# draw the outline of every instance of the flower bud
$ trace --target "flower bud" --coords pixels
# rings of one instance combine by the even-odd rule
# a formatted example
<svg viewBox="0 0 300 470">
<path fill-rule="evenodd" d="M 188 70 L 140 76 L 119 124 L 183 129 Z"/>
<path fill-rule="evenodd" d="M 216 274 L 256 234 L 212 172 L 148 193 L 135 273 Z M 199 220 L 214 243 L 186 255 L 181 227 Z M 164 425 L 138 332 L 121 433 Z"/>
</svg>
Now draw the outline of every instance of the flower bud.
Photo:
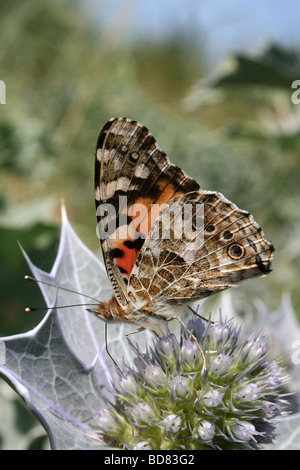
<svg viewBox="0 0 300 470">
<path fill-rule="evenodd" d="M 270 419 L 280 414 L 281 411 L 279 406 L 278 405 L 271 402 L 263 402 L 262 404 L 262 408 L 265 418 Z"/>
<path fill-rule="evenodd" d="M 209 375 L 212 377 L 220 377 L 227 373 L 232 363 L 232 358 L 225 354 L 221 353 L 214 357 L 214 358 L 209 369 Z"/>
<path fill-rule="evenodd" d="M 155 421 L 156 419 L 156 414 L 155 410 L 147 403 L 145 402 L 141 402 L 133 406 L 132 412 L 132 416 L 137 426 L 141 426 L 142 427 L 146 425 L 149 426 L 150 423 Z"/>
<path fill-rule="evenodd" d="M 265 354 L 267 350 L 267 344 L 266 337 L 264 336 L 258 336 L 258 337 L 254 339 L 249 341 L 245 344 L 245 348 L 243 356 L 247 364 L 255 363 L 256 362 L 262 358 Z"/>
<path fill-rule="evenodd" d="M 282 384 L 285 380 L 282 370 L 279 366 L 274 360 L 270 365 L 269 369 L 268 370 L 268 375 L 266 380 L 267 382 L 267 387 L 272 390 L 276 389 L 278 386 Z"/>
<path fill-rule="evenodd" d="M 142 441 L 138 443 L 133 447 L 133 450 L 152 450 L 152 447 L 150 442 L 148 441 Z"/>
<path fill-rule="evenodd" d="M 183 376 L 178 375 L 172 380 L 171 385 L 171 392 L 170 394 L 174 402 L 182 402 L 190 399 L 191 397 L 191 390 L 189 384 L 189 382 L 187 378 Z"/>
<path fill-rule="evenodd" d="M 155 387 L 164 384 L 166 378 L 164 373 L 160 367 L 152 364 L 147 366 L 144 372 L 144 376 L 146 381 L 148 385 Z"/>
<path fill-rule="evenodd" d="M 199 350 L 197 345 L 195 341 L 188 340 L 183 343 L 183 344 L 181 348 L 181 361 L 182 369 L 190 371 L 199 368 L 200 364 L 201 364 L 200 359 Z"/>
<path fill-rule="evenodd" d="M 116 420 L 111 411 L 105 408 L 104 408 L 100 410 L 98 417 L 98 424 L 100 428 L 106 432 L 113 432 L 117 430 L 118 429 L 118 425 Z"/>
<path fill-rule="evenodd" d="M 214 438 L 215 434 L 215 425 L 211 422 L 207 420 L 202 420 L 198 421 L 195 427 L 194 434 L 193 432 L 194 435 L 199 437 L 202 441 L 210 441 Z"/>
<path fill-rule="evenodd" d="M 219 406 L 222 401 L 224 394 L 224 393 L 218 390 L 209 390 L 203 397 L 203 402 L 205 406 L 209 408 L 213 408 Z"/>
<path fill-rule="evenodd" d="M 178 352 L 178 346 L 179 348 L 178 342 L 176 338 L 173 334 L 169 334 L 168 336 L 163 336 L 160 340 L 157 346 L 156 351 L 156 352 L 166 365 L 172 364 L 176 363 L 176 360 Z"/>
<path fill-rule="evenodd" d="M 244 421 L 236 419 L 231 419 L 226 423 L 229 430 L 229 433 L 237 440 L 242 442 L 246 442 L 251 440 L 252 438 L 253 440 L 254 435 L 259 434 L 256 430 L 253 424 L 247 421 Z"/>
<path fill-rule="evenodd" d="M 127 375 L 122 377 L 120 381 L 120 387 L 122 391 L 127 393 L 136 394 L 137 392 L 139 387 L 137 382 L 135 378 L 132 374 L 127 374 Z"/>
<path fill-rule="evenodd" d="M 214 346 L 216 347 L 221 344 L 225 344 L 227 341 L 230 335 L 230 330 L 229 326 L 224 323 L 220 322 L 211 323 L 208 333 L 210 340 L 212 344 L 212 348 Z"/>
<path fill-rule="evenodd" d="M 260 395 L 260 388 L 258 384 L 256 383 L 248 383 L 248 384 L 240 386 L 237 391 L 237 392 L 233 394 L 233 398 L 236 403 L 250 403 L 255 401 L 259 399 Z"/>
<path fill-rule="evenodd" d="M 173 414 L 169 414 L 171 415 L 166 416 L 162 422 L 162 423 L 165 427 L 165 430 L 167 435 L 172 434 L 177 434 L 182 428 L 182 419 L 179 415 Z"/>
</svg>

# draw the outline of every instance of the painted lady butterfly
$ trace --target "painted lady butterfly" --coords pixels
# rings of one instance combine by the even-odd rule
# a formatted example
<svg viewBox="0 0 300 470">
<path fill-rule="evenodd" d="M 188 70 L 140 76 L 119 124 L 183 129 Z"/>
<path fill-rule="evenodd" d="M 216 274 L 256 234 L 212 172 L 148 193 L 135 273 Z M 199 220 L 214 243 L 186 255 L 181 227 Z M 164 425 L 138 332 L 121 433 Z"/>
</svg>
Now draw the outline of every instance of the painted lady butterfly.
<svg viewBox="0 0 300 470">
<path fill-rule="evenodd" d="M 147 128 L 132 120 L 124 118 L 110 119 L 102 129 L 97 142 L 95 164 L 95 196 L 99 234 L 108 275 L 115 295 L 107 302 L 100 303 L 95 313 L 105 320 L 117 320 L 126 321 L 157 331 L 160 323 L 174 314 L 183 304 L 206 297 L 233 286 L 241 280 L 269 273 L 272 269 L 273 245 L 264 238 L 262 230 L 249 213 L 240 209 L 220 193 L 201 190 L 196 181 L 189 177 L 179 168 L 171 163 L 166 155 L 159 147 Z M 185 211 L 189 207 L 187 217 Z"/>
</svg>

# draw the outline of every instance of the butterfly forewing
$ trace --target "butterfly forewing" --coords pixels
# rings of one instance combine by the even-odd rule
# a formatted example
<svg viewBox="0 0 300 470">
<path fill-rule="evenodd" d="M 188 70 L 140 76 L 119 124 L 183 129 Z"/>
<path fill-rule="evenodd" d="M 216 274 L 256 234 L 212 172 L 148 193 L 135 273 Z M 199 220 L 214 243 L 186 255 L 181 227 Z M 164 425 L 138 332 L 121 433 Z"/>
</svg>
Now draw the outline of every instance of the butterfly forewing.
<svg viewBox="0 0 300 470">
<path fill-rule="evenodd" d="M 199 188 L 198 184 L 186 175 L 182 170 L 171 163 L 166 155 L 159 147 L 147 128 L 135 122 L 125 118 L 110 120 L 101 131 L 97 143 L 95 163 L 95 195 L 99 233 L 108 274 L 112 284 L 116 297 L 121 305 L 125 307 L 128 303 L 127 294 L 128 280 L 144 241 L 163 206 L 174 197 Z M 106 208 L 110 211 L 107 216 Z"/>
</svg>

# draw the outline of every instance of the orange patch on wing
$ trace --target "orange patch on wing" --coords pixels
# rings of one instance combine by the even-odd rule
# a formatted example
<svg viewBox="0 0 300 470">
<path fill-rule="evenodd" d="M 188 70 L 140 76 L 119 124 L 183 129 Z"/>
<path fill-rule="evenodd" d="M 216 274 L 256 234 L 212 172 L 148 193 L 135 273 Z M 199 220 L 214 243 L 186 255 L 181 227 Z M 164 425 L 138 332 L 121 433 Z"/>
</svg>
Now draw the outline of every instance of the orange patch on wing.
<svg viewBox="0 0 300 470">
<path fill-rule="evenodd" d="M 140 251 L 141 250 L 136 250 L 132 248 L 125 247 L 123 243 L 117 246 L 124 252 L 124 254 L 121 258 L 117 258 L 116 263 L 119 268 L 121 268 L 122 273 L 128 277 L 129 277 L 134 266 L 138 255 Z"/>
<path fill-rule="evenodd" d="M 159 197 L 155 202 L 149 198 L 139 198 L 130 208 L 129 216 L 130 215 L 140 212 L 139 213 L 136 218 L 133 218 L 132 223 L 134 224 L 135 230 L 140 232 L 146 237 L 159 214 L 163 209 L 170 199 L 176 196 L 183 194 L 183 192 L 181 191 L 174 192 L 174 186 L 170 183 L 162 192 Z"/>
<path fill-rule="evenodd" d="M 128 214 L 132 219 L 130 226 L 132 233 L 129 228 L 129 232 L 130 236 L 135 237 L 136 232 L 140 232 L 145 237 L 147 236 L 150 230 L 151 226 L 151 220 L 149 223 L 149 216 L 151 219 L 151 200 L 148 198 L 140 198 L 128 208 Z"/>
<path fill-rule="evenodd" d="M 158 204 L 162 204 L 166 203 L 172 198 L 181 194 L 183 194 L 182 191 L 176 191 L 175 193 L 175 189 L 173 185 L 171 183 L 164 188 L 157 201 L 155 202 Z"/>
<path fill-rule="evenodd" d="M 153 202 L 152 198 L 138 198 L 127 210 L 127 214 L 131 217 L 132 221 L 128 227 L 128 232 L 127 233 L 129 237 L 125 242 L 120 242 L 115 246 L 124 252 L 123 256 L 116 259 L 116 263 L 123 274 L 129 277 L 136 262 L 140 250 L 132 246 L 128 247 L 123 243 L 130 242 L 134 243 L 138 234 L 142 234 L 145 239 L 158 216 L 170 199 L 183 193 L 180 191 L 174 192 L 174 187 L 171 183 L 165 187 L 161 182 L 162 192 L 157 200 Z"/>
</svg>

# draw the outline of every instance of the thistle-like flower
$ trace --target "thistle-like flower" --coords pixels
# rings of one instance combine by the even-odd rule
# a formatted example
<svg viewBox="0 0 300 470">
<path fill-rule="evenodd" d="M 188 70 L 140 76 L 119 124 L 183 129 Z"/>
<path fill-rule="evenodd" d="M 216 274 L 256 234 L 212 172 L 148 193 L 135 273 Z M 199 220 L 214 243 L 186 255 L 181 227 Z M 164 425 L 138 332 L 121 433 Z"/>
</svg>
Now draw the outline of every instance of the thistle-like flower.
<svg viewBox="0 0 300 470">
<path fill-rule="evenodd" d="M 109 401 L 99 417 L 99 433 L 104 440 L 115 447 L 131 449 L 158 449 L 162 450 L 181 449 L 193 450 L 208 449 L 257 449 L 264 443 L 271 443 L 274 436 L 275 426 L 272 419 L 282 413 L 285 404 L 282 394 L 286 380 L 283 370 L 276 362 L 267 360 L 268 346 L 265 336 L 254 336 L 245 340 L 240 340 L 238 331 L 228 322 L 222 321 L 204 324 L 200 319 L 196 318 L 188 322 L 188 328 L 197 339 L 198 345 L 191 338 L 186 330 L 182 329 L 179 342 L 171 333 L 156 340 L 148 352 L 137 357 L 135 368 L 129 366 L 120 373 L 119 383 L 115 387 L 115 399 Z M 206 366 L 203 362 L 198 346 L 205 352 Z"/>
</svg>

